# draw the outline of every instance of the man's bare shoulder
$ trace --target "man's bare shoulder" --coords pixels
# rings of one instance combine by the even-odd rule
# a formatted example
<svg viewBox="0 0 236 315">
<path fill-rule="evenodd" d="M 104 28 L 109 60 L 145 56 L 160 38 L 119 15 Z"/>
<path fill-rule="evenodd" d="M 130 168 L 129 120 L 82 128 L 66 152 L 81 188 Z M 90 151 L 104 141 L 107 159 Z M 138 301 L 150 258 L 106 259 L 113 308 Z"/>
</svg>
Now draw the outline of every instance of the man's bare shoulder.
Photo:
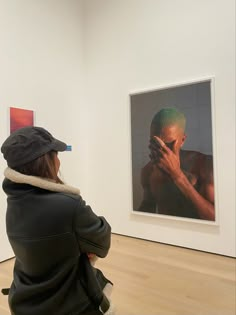
<svg viewBox="0 0 236 315">
<path fill-rule="evenodd" d="M 212 162 L 213 160 L 212 155 L 208 155 L 197 151 L 187 150 L 181 150 L 181 156 L 184 160 L 188 161 L 201 162 Z"/>
<path fill-rule="evenodd" d="M 197 174 L 202 177 L 213 175 L 213 159 L 212 155 L 205 154 L 197 151 L 185 150 L 181 150 L 181 163 L 183 167 Z"/>
<path fill-rule="evenodd" d="M 186 158 L 193 158 L 193 157 L 197 159 L 202 159 L 207 158 L 207 160 L 210 156 L 212 159 L 212 155 L 205 154 L 201 152 L 197 151 L 189 150 L 181 150 L 181 155 L 184 154 L 182 155 Z"/>
<path fill-rule="evenodd" d="M 152 170 L 153 166 L 153 164 L 150 160 L 142 169 L 143 171 L 147 172 L 151 170 Z"/>
<path fill-rule="evenodd" d="M 153 165 L 151 161 L 150 161 L 142 168 L 141 173 L 141 180 L 143 185 L 147 185 L 149 183 L 149 179 L 151 174 L 153 170 Z"/>
</svg>

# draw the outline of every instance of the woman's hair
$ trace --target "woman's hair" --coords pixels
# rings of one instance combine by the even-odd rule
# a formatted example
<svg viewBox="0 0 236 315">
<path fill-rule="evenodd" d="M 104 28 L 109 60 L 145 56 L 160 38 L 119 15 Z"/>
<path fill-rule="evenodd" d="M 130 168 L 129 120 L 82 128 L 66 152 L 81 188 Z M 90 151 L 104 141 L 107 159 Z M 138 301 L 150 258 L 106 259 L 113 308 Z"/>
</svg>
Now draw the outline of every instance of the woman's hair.
<svg viewBox="0 0 236 315">
<path fill-rule="evenodd" d="M 63 184 L 62 180 L 58 177 L 55 163 L 55 159 L 57 155 L 57 151 L 49 151 L 49 152 L 38 158 L 26 164 L 14 168 L 16 171 L 26 175 L 35 176 L 43 178 L 46 178 L 54 181 L 57 183 Z"/>
</svg>

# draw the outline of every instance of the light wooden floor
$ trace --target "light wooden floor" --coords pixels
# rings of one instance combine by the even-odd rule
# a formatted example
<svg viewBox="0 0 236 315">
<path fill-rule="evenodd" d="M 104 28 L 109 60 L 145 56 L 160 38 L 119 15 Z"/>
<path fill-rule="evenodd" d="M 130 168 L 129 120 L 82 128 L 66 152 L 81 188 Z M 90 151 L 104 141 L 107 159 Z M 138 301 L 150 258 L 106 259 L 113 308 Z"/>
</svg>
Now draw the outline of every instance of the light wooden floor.
<svg viewBox="0 0 236 315">
<path fill-rule="evenodd" d="M 105 275 L 114 282 L 114 290 L 112 295 L 112 299 L 117 309 L 117 315 L 224 315 L 236 315 L 236 260 L 231 258 L 175 247 L 136 239 L 117 235 L 112 235 L 112 248 L 107 258 L 98 260 L 96 266 L 102 269 Z M 10 260 L 0 264 L 0 287 L 6 287 L 10 284 L 12 277 L 12 271 L 14 260 Z M 6 296 L 0 296 L 0 315 L 9 315 Z"/>
</svg>

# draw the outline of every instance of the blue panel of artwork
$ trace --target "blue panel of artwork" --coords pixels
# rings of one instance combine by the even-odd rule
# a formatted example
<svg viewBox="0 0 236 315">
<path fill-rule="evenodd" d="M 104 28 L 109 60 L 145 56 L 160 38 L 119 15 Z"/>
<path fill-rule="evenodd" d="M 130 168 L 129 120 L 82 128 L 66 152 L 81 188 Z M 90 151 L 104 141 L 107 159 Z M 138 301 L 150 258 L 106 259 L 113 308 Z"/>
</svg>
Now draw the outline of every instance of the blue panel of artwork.
<svg viewBox="0 0 236 315">
<path fill-rule="evenodd" d="M 71 145 L 67 145 L 66 151 L 72 151 L 72 146 Z"/>
</svg>

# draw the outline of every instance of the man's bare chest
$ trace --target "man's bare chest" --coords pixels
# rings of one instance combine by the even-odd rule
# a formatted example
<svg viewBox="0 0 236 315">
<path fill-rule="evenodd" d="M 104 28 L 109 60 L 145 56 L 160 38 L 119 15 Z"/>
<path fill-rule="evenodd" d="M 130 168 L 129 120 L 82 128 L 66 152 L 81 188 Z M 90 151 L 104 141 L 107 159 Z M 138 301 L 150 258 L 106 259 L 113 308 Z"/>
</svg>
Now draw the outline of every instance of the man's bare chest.
<svg viewBox="0 0 236 315">
<path fill-rule="evenodd" d="M 150 190 L 155 200 L 158 208 L 159 213 L 181 216 L 185 216 L 185 213 L 189 214 L 189 212 L 191 213 L 193 209 L 191 204 L 187 198 L 184 195 L 179 188 L 175 183 L 170 177 L 160 170 L 156 169 L 151 174 L 149 180 Z M 189 173 L 191 172 L 184 171 L 185 176 L 186 176 L 191 184 L 197 189 L 198 183 L 198 179 L 196 175 Z"/>
</svg>

